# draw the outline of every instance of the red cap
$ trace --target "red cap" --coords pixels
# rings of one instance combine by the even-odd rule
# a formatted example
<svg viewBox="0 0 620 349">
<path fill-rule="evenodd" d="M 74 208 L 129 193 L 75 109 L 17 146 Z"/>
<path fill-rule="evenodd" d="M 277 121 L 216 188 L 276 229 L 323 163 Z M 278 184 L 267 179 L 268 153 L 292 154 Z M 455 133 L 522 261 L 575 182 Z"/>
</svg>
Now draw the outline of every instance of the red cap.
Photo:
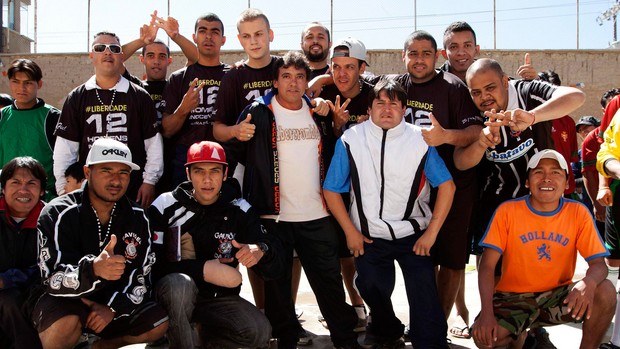
<svg viewBox="0 0 620 349">
<path fill-rule="evenodd" d="M 227 166 L 226 157 L 225 151 L 221 145 L 215 142 L 207 141 L 203 141 L 198 143 L 193 144 L 189 149 L 187 153 L 187 162 L 184 166 L 188 166 L 195 163 L 209 162 L 210 163 L 219 163 Z"/>
</svg>

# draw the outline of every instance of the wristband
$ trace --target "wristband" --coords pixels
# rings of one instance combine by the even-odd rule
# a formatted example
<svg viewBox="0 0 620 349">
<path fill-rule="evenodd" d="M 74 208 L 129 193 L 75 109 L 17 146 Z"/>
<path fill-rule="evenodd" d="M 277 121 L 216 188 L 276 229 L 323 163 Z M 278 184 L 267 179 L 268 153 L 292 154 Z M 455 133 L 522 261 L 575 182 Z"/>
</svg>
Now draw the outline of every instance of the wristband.
<svg viewBox="0 0 620 349">
<path fill-rule="evenodd" d="M 536 120 L 536 115 L 534 111 L 533 110 L 529 112 L 533 117 L 532 123 L 527 127 L 529 127 L 533 126 Z"/>
<path fill-rule="evenodd" d="M 601 187 L 597 190 L 601 191 L 602 190 L 607 190 L 611 188 L 607 186 L 604 187 Z"/>
</svg>

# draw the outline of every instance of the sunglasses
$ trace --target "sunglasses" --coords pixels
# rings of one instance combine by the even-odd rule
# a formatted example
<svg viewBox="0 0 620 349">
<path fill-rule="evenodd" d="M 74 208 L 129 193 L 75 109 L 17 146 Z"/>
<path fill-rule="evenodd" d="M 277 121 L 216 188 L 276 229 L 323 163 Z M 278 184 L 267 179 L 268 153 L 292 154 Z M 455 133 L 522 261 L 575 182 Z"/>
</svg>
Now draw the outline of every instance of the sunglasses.
<svg viewBox="0 0 620 349">
<path fill-rule="evenodd" d="M 109 49 L 110 52 L 114 54 L 118 54 L 122 53 L 122 48 L 120 45 L 114 44 L 94 44 L 92 47 L 93 52 L 100 53 L 101 53 L 105 52 L 106 48 Z"/>
</svg>

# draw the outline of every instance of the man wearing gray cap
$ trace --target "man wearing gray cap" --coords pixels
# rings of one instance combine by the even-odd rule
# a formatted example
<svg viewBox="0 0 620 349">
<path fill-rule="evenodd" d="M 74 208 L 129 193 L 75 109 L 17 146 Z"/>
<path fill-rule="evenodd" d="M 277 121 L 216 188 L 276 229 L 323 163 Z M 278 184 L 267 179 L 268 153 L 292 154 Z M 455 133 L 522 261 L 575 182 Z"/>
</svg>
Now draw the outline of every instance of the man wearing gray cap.
<svg viewBox="0 0 620 349">
<path fill-rule="evenodd" d="M 110 346 L 119 347 L 130 344 L 153 341 L 163 336 L 168 327 L 168 317 L 164 309 L 150 300 L 151 278 L 150 272 L 156 257 L 151 249 L 151 234 L 147 217 L 143 209 L 125 195 L 129 183 L 131 171 L 141 169 L 132 160 L 132 153 L 125 144 L 109 138 L 100 138 L 94 142 L 87 156 L 84 170 L 87 183 L 83 188 L 52 200 L 41 213 L 38 224 L 39 236 L 39 263 L 45 291 L 35 306 L 33 320 L 44 348 L 61 348 L 72 347 L 78 342 L 82 331 L 96 334 L 101 338 L 92 347 Z"/>
</svg>

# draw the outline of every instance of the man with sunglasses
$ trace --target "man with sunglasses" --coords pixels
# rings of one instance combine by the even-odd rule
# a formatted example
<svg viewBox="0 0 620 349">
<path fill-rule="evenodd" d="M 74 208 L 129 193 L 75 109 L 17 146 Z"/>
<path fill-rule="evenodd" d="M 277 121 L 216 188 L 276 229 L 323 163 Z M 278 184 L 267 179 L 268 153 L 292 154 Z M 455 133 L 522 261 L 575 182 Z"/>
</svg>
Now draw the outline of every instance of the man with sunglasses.
<svg viewBox="0 0 620 349">
<path fill-rule="evenodd" d="M 96 74 L 86 82 L 71 91 L 65 101 L 56 130 L 57 139 L 54 150 L 54 174 L 56 178 L 56 188 L 59 194 L 63 194 L 65 181 L 64 172 L 69 165 L 79 160 L 85 159 L 91 146 L 98 138 L 109 137 L 126 144 L 134 155 L 134 160 L 144 171 L 134 171 L 127 193 L 130 198 L 137 201 L 143 207 L 148 207 L 154 198 L 156 184 L 163 172 L 163 159 L 162 140 L 156 128 L 156 112 L 149 93 L 121 76 L 123 70 L 122 49 L 119 38 L 113 33 L 101 32 L 95 35 L 90 56 Z"/>
</svg>

